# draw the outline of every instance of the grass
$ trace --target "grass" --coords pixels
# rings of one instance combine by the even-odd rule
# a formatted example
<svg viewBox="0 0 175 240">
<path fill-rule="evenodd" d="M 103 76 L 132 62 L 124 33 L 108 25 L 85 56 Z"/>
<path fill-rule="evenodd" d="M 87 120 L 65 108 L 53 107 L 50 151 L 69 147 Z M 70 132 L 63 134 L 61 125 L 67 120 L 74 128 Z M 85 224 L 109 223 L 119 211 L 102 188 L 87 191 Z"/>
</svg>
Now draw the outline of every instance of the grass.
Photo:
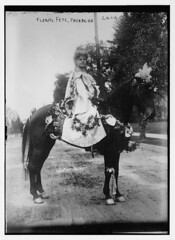
<svg viewBox="0 0 175 240">
<path fill-rule="evenodd" d="M 163 122 L 151 122 L 147 125 L 146 132 L 147 133 L 162 134 L 167 134 L 168 129 L 168 125 L 166 121 L 161 121 Z M 139 130 L 139 125 L 135 123 L 130 124 L 132 125 L 134 132 L 138 132 Z"/>
</svg>

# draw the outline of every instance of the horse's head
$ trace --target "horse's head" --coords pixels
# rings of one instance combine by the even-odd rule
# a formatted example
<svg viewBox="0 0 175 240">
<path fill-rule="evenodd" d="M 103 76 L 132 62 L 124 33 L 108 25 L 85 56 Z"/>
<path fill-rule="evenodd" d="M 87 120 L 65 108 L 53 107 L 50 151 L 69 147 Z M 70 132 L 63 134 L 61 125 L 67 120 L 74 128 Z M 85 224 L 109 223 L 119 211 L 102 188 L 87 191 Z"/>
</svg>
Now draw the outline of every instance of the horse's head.
<svg viewBox="0 0 175 240">
<path fill-rule="evenodd" d="M 144 119 L 150 119 L 154 117 L 155 112 L 154 101 L 153 102 L 154 94 L 154 87 L 151 80 L 151 76 L 149 74 L 150 70 L 151 69 L 146 66 L 145 64 L 143 70 L 139 70 L 139 74 L 138 72 L 133 79 L 124 82 L 117 87 L 107 99 L 108 103 L 116 113 L 116 117 L 117 117 L 126 124 L 130 119 L 132 112 L 133 106 L 136 106 L 139 115 Z"/>
</svg>

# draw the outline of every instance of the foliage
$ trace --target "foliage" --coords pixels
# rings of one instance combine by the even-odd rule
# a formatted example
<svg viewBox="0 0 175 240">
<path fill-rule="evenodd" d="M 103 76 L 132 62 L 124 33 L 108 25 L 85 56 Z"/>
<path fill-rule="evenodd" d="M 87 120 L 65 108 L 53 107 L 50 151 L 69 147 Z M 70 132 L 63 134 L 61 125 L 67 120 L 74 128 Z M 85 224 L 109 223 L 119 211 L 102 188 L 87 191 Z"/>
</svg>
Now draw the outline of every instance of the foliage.
<svg viewBox="0 0 175 240">
<path fill-rule="evenodd" d="M 147 62 L 152 68 L 151 74 L 153 78 L 154 84 L 162 94 L 166 94 L 167 90 L 168 80 L 168 38 L 167 14 L 164 12 L 132 12 L 130 13 L 125 13 L 115 25 L 115 33 L 114 37 L 113 44 L 112 52 L 111 56 L 110 63 L 115 72 L 115 77 L 116 81 L 120 82 L 125 80 L 131 77 Z"/>
<path fill-rule="evenodd" d="M 7 132 L 11 134 L 23 133 L 22 132 L 23 128 L 23 124 L 17 112 L 8 107 L 7 106 L 6 113 L 6 122 Z"/>
<path fill-rule="evenodd" d="M 20 119 L 18 115 L 17 119 L 13 120 L 12 119 L 11 128 L 11 133 L 16 133 L 14 134 L 18 133 L 22 133 L 23 129 L 23 124 Z"/>
<path fill-rule="evenodd" d="M 64 98 L 65 92 L 65 90 L 67 83 L 69 77 L 68 74 L 58 74 L 56 77 L 57 80 L 56 80 L 54 84 L 55 86 L 54 93 L 53 91 L 53 96 L 54 102 L 58 102 L 56 103 L 60 102 L 60 100 Z"/>
<path fill-rule="evenodd" d="M 96 47 L 95 44 L 90 43 L 85 46 L 85 47 L 89 54 L 88 65 L 88 72 L 93 76 L 97 83 L 100 88 L 101 95 L 105 98 L 109 92 L 110 91 L 112 90 L 111 80 L 113 76 L 114 72 L 112 68 L 111 67 L 110 62 L 111 50 L 109 46 L 106 42 L 100 41 L 98 48 L 98 52 Z M 99 58 L 100 65 L 100 69 L 97 68 L 97 62 Z"/>
</svg>

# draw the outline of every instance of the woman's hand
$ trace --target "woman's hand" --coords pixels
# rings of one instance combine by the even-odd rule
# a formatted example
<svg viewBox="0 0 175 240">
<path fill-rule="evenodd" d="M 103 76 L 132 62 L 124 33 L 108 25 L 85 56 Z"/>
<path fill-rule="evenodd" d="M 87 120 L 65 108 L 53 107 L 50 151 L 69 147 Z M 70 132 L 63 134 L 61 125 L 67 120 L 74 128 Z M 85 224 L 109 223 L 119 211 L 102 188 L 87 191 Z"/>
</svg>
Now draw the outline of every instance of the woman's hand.
<svg viewBox="0 0 175 240">
<path fill-rule="evenodd" d="M 92 100 L 93 99 L 93 95 L 89 92 L 88 93 L 89 99 Z"/>
<path fill-rule="evenodd" d="M 102 98 L 92 97 L 91 100 L 94 105 L 98 105 L 102 103 L 104 103 L 104 99 Z"/>
</svg>

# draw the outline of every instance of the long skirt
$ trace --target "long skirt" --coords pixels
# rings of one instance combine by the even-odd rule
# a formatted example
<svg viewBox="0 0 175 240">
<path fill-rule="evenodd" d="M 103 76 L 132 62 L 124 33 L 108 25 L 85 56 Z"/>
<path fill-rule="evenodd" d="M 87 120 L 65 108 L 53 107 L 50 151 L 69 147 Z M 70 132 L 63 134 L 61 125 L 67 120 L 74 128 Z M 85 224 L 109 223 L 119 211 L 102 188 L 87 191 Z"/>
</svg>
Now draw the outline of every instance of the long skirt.
<svg viewBox="0 0 175 240">
<path fill-rule="evenodd" d="M 62 140 L 67 142 L 76 146 L 84 147 L 88 147 L 93 145 L 97 143 L 101 140 L 106 136 L 106 133 L 103 126 L 100 118 L 99 118 L 98 123 L 93 128 L 86 130 L 85 134 L 84 132 L 80 130 L 78 130 L 75 128 L 74 127 L 74 117 L 69 117 L 65 119 L 63 126 Z M 85 117 L 87 116 L 82 116 L 83 118 L 82 120 L 80 116 L 80 120 L 84 121 L 85 122 L 87 118 Z M 99 117 L 99 116 L 98 112 L 96 110 L 96 116 Z"/>
</svg>

